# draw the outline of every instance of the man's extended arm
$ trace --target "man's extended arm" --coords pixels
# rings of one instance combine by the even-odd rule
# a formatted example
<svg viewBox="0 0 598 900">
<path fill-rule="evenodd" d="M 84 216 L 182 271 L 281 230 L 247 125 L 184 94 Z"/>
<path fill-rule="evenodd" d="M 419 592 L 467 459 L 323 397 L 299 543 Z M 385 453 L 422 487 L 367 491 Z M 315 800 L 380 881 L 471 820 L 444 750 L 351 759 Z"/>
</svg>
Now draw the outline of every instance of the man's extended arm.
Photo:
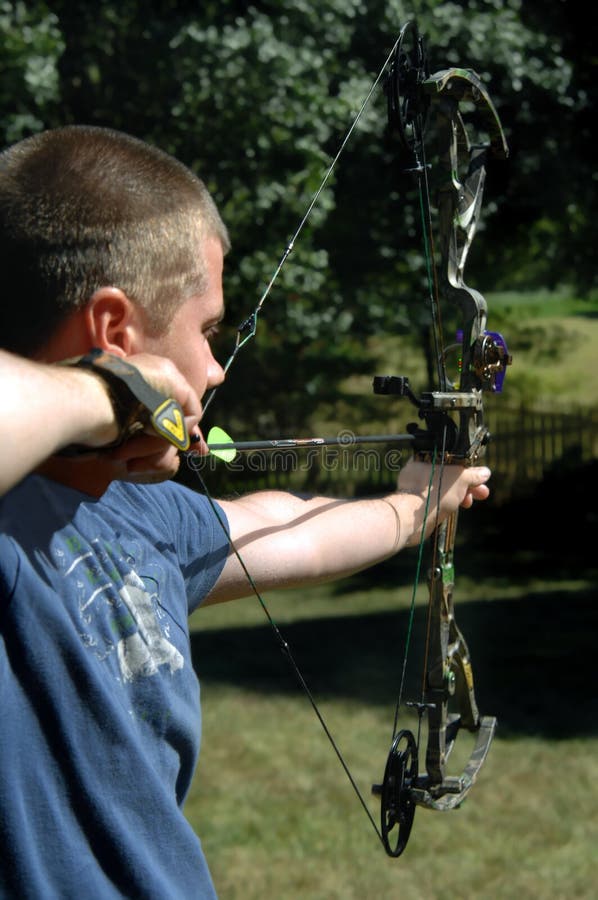
<svg viewBox="0 0 598 900">
<path fill-rule="evenodd" d="M 441 483 L 438 474 L 433 480 L 427 517 L 425 510 L 431 470 L 428 464 L 410 461 L 401 472 L 399 490 L 383 497 L 354 500 L 343 500 L 315 497 L 304 499 L 287 493 L 264 491 L 221 504 L 226 513 L 233 542 L 259 589 L 286 587 L 321 582 L 345 576 L 370 566 L 419 541 L 423 526 L 429 535 L 435 525 L 462 506 L 467 508 L 476 500 L 485 500 L 489 493 L 486 483 L 491 473 L 486 467 L 447 466 L 444 470 Z M 248 595 L 251 591 L 247 578 L 235 555 L 231 553 L 220 578 L 207 602 L 218 602 Z"/>
</svg>

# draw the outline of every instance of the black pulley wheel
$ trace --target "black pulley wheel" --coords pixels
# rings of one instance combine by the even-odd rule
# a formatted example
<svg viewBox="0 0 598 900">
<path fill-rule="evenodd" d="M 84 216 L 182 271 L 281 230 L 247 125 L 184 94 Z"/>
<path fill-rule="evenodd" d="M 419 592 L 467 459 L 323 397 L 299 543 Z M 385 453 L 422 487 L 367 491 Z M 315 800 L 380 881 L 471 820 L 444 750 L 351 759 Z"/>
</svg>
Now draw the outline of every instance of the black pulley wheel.
<svg viewBox="0 0 598 900">
<path fill-rule="evenodd" d="M 422 92 L 421 84 L 429 75 L 424 43 L 414 22 L 408 22 L 401 31 L 395 52 L 391 61 L 386 87 L 388 107 L 388 118 L 391 131 L 396 134 L 404 150 L 417 158 L 422 143 L 429 103 L 428 97 Z"/>
<path fill-rule="evenodd" d="M 381 833 L 386 852 L 389 856 L 398 857 L 404 851 L 411 832 L 416 806 L 411 790 L 418 775 L 418 755 L 416 742 L 413 733 L 407 730 L 400 730 L 394 739 L 388 757 L 380 793 L 381 797 Z"/>
</svg>

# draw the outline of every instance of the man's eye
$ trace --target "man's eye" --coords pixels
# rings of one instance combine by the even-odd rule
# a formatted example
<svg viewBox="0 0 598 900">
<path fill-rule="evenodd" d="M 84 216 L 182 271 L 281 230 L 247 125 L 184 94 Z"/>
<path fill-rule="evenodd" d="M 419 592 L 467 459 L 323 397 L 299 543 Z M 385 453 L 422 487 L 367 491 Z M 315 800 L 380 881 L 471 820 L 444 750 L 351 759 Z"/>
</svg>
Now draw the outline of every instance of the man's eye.
<svg viewBox="0 0 598 900">
<path fill-rule="evenodd" d="M 210 342 L 216 338 L 220 334 L 220 329 L 219 325 L 210 325 L 204 332 L 206 339 Z"/>
</svg>

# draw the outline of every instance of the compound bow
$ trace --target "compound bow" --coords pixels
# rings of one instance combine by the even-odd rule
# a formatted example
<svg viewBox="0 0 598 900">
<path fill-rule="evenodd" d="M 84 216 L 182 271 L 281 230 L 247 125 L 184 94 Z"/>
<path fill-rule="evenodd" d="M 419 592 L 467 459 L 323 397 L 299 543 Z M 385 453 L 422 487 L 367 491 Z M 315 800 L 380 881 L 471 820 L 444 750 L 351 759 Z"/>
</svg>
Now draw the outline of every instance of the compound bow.
<svg viewBox="0 0 598 900">
<path fill-rule="evenodd" d="M 409 425 L 409 441 L 418 457 L 440 467 L 446 464 L 473 465 L 481 459 L 490 435 L 483 416 L 483 392 L 500 392 L 506 367 L 511 361 L 501 334 L 486 331 L 487 303 L 480 293 L 466 286 L 462 273 L 478 222 L 485 179 L 486 156 L 504 158 L 509 153 L 496 110 L 476 73 L 456 67 L 430 75 L 423 41 L 414 22 L 406 23 L 279 263 L 253 313 L 239 327 L 236 344 L 224 370 L 228 370 L 241 348 L 255 335 L 258 316 L 271 289 L 376 86 L 385 74 L 390 127 L 405 161 L 402 168 L 417 177 L 427 255 L 438 387 L 417 397 L 404 376 L 381 376 L 374 379 L 374 393 L 407 397 L 418 409 L 422 425 Z M 231 548 L 237 556 L 368 817 L 389 855 L 397 858 L 406 848 L 417 804 L 437 811 L 456 808 L 469 792 L 486 757 L 496 726 L 496 718 L 478 714 L 468 647 L 455 621 L 453 598 L 453 554 L 458 514 L 454 515 L 435 529 L 432 541 L 426 650 L 420 700 L 408 704 L 417 708 L 419 716 L 418 738 L 409 730 L 396 730 L 404 683 L 399 691 L 390 750 L 382 783 L 373 787 L 381 802 L 381 824 L 378 828 L 285 642 L 235 547 Z M 430 121 L 441 144 L 437 209 L 440 253 L 435 261 L 428 169 L 424 148 L 424 134 Z M 447 775 L 447 761 L 461 728 L 475 734 L 474 749 L 460 776 Z M 457 342 L 445 348 L 439 307 L 443 301 L 456 305 L 463 322 Z M 485 144 L 471 144 L 462 111 L 467 105 L 480 114 L 490 140 Z M 421 724 L 427 716 L 426 774 L 419 773 Z M 447 362 L 451 354 L 457 357 L 457 377 L 454 383 L 448 376 Z M 209 493 L 197 468 L 192 464 L 208 497 Z"/>
<path fill-rule="evenodd" d="M 495 107 L 475 72 L 457 67 L 429 75 L 424 43 L 414 22 L 403 27 L 390 68 L 387 84 L 389 123 L 408 165 L 418 182 L 425 240 L 427 249 L 438 389 L 415 396 L 406 377 L 385 376 L 374 379 L 374 392 L 408 398 L 417 407 L 424 426 L 407 426 L 415 438 L 415 456 L 442 466 L 446 464 L 474 465 L 481 459 L 490 436 L 483 415 L 483 392 L 500 392 L 509 357 L 503 336 L 486 330 L 487 305 L 483 295 L 464 284 L 464 265 L 478 224 L 488 157 L 505 158 L 509 151 Z M 429 597 L 426 647 L 421 698 L 412 704 L 427 721 L 426 774 L 419 774 L 419 741 L 410 730 L 397 731 L 398 703 L 392 742 L 382 783 L 372 788 L 381 798 L 381 834 L 387 854 L 398 857 L 406 847 L 417 805 L 438 811 L 458 807 L 471 789 L 488 752 L 496 727 L 495 717 L 479 715 L 467 642 L 456 624 L 453 599 L 454 579 L 453 555 L 457 525 L 457 512 L 434 530 L 428 579 Z M 435 259 L 424 133 L 429 122 L 435 127 L 440 152 L 437 209 L 440 252 L 438 263 Z M 447 775 L 447 762 L 461 728 L 475 733 L 474 748 L 460 776 Z M 445 348 L 440 311 L 442 303 L 456 304 L 462 322 L 457 343 Z M 471 143 L 461 108 L 468 105 L 480 115 L 490 140 L 483 144 Z M 451 352 L 458 356 L 456 384 L 448 376 L 447 361 Z"/>
</svg>

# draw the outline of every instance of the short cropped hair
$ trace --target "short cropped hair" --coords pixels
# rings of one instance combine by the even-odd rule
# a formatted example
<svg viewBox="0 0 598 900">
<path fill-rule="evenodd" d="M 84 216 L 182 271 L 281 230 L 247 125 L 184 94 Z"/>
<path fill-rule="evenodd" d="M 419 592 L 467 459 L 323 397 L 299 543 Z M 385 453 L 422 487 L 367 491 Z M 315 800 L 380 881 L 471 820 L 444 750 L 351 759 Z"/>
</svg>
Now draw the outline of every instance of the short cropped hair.
<svg viewBox="0 0 598 900">
<path fill-rule="evenodd" d="M 133 137 L 108 129 L 84 126 L 70 126 L 29 136 L 0 155 L 0 347 L 25 355 L 35 355 L 70 313 L 85 306 L 97 288 L 108 286 L 119 288 L 146 312 L 148 326 L 157 334 L 163 333 L 181 302 L 205 288 L 205 262 L 199 248 L 206 237 L 218 237 L 225 252 L 229 249 L 229 234 L 204 183 L 175 158 Z"/>
</svg>

